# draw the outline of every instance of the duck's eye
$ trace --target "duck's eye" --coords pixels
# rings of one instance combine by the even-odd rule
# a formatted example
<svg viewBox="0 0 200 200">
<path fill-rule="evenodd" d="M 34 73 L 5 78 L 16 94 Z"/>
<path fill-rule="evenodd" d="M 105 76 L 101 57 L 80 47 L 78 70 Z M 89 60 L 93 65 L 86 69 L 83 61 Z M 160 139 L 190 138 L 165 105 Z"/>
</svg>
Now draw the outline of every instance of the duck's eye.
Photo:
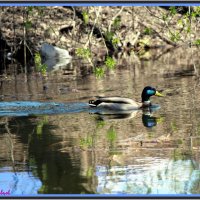
<svg viewBox="0 0 200 200">
<path fill-rule="evenodd" d="M 147 94 L 150 95 L 154 95 L 155 93 L 155 91 L 153 90 L 147 90 Z"/>
</svg>

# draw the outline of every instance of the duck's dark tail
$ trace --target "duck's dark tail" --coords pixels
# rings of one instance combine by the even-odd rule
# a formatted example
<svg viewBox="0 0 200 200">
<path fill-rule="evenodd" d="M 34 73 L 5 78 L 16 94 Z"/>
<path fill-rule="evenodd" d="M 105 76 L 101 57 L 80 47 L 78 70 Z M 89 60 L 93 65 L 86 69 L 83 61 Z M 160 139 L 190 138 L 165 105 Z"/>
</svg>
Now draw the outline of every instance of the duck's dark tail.
<svg viewBox="0 0 200 200">
<path fill-rule="evenodd" d="M 89 100 L 89 105 L 92 107 L 97 107 L 97 105 L 98 105 L 102 102 L 99 100 Z"/>
</svg>

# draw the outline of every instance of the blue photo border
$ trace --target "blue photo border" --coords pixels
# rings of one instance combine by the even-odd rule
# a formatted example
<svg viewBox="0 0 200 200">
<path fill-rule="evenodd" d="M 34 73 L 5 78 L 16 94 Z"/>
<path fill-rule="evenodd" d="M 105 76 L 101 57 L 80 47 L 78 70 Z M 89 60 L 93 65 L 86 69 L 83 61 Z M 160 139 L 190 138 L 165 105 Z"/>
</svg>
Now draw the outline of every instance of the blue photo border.
<svg viewBox="0 0 200 200">
<path fill-rule="evenodd" d="M 73 0 L 67 1 L 69 0 L 63 1 L 44 1 L 46 0 L 39 1 L 37 0 L 33 1 L 29 1 L 23 0 L 25 1 L 17 0 L 16 1 L 10 0 L 3 0 L 5 1 L 0 0 L 0 6 L 200 6 L 200 0 L 192 1 L 186 1 L 184 0 L 180 1 L 176 0 L 171 1 L 167 0 L 161 1 L 154 0 L 154 1 L 149 0 L 143 1 L 145 0 L 137 1 L 116 1 L 118 0 L 112 1 L 106 1 L 102 0 L 96 1 L 84 1 L 86 0 L 80 1 Z M 146 194 L 148 195 L 140 194 L 86 194 L 39 194 L 35 195 L 18 195 L 0 196 L 0 199 L 200 199 L 200 194 Z"/>
</svg>

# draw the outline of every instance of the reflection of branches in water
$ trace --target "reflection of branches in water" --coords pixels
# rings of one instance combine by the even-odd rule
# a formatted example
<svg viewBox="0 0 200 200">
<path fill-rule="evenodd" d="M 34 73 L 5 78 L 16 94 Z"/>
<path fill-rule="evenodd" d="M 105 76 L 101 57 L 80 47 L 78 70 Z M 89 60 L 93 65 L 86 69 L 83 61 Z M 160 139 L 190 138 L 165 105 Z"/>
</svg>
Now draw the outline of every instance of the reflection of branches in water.
<svg viewBox="0 0 200 200">
<path fill-rule="evenodd" d="M 172 47 L 166 48 L 162 51 L 158 51 L 161 53 L 157 53 L 156 52 L 155 57 L 153 57 L 147 61 L 151 60 L 155 61 L 160 59 L 161 57 L 170 52 L 175 50 L 176 49 L 180 47 L 181 46 L 175 46 L 177 47 Z M 127 57 L 131 56 L 130 53 L 129 49 L 128 51 L 123 51 L 117 54 L 117 59 L 121 59 L 125 57 L 125 56 L 129 56 Z M 161 47 L 159 46 L 152 46 L 151 45 L 150 50 L 157 49 L 161 49 Z M 139 58 L 137 62 L 140 63 L 141 61 Z M 134 54 L 135 56 L 137 55 L 135 54 Z"/>
<path fill-rule="evenodd" d="M 6 118 L 5 128 L 7 132 L 8 139 L 9 145 L 8 146 L 10 151 L 12 163 L 13 165 L 13 170 L 15 173 L 15 166 L 14 151 L 14 147 L 12 139 L 12 135 L 8 125 L 9 121 L 8 123 L 8 118 Z"/>
<path fill-rule="evenodd" d="M 17 192 L 19 179 L 18 177 L 16 171 L 13 177 L 14 181 L 14 185 L 12 187 L 12 193 L 15 193 L 16 190 Z"/>
<path fill-rule="evenodd" d="M 16 157 L 14 153 L 18 148 L 18 146 L 14 145 L 15 143 L 15 137 L 14 137 L 15 135 L 11 133 L 11 128 L 9 126 L 9 118 L 5 118 L 4 126 L 5 126 L 6 133 L 8 145 L 7 146 L 9 150 L 10 156 L 12 163 L 13 170 L 16 175 L 16 169 L 17 171 L 16 167 L 17 161 L 18 159 L 16 154 Z M 26 160 L 27 160 L 26 154 L 24 154 L 23 158 L 23 162 L 21 163 L 26 164 Z M 28 141 L 27 147 L 28 145 L 27 150 L 28 150 L 30 142 L 30 138 Z M 19 130 L 15 130 L 15 133 L 19 132 L 17 131 Z M 29 135 L 31 136 L 29 137 L 31 137 L 33 133 Z"/>
<path fill-rule="evenodd" d="M 34 128 L 32 132 L 28 137 L 27 150 L 27 155 L 29 155 L 29 149 L 32 137 L 34 133 L 35 129 Z M 29 158 L 26 164 L 28 169 L 28 174 L 31 172 L 29 162 Z"/>
</svg>

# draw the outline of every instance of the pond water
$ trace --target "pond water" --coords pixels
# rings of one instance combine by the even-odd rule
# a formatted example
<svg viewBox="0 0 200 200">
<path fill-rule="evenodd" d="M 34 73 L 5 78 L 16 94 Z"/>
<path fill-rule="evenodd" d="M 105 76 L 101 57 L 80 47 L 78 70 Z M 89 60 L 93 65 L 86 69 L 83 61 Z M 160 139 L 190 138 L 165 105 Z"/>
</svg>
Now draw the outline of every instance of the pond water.
<svg viewBox="0 0 200 200">
<path fill-rule="evenodd" d="M 78 79 L 74 74 L 62 75 L 49 75 L 47 79 L 35 74 L 26 75 L 22 74 L 11 75 L 1 81 L 0 96 L 0 190 L 8 192 L 12 195 L 57 194 L 200 194 L 200 88 L 198 77 L 180 73 L 186 70 L 192 71 L 190 54 L 186 55 L 185 51 L 169 52 L 157 60 L 142 62 L 138 64 L 133 64 L 131 58 L 124 58 L 119 61 L 121 67 L 112 72 L 107 73 L 104 79 L 98 79 L 92 74 Z M 142 89 L 147 85 L 153 86 L 163 93 L 166 97 L 151 97 L 152 102 L 160 106 L 151 113 L 136 111 L 128 115 L 118 116 L 111 115 L 107 116 L 95 114 L 88 106 L 88 100 L 97 95 L 121 96 L 133 98 L 139 102 Z M 195 58 L 199 58 L 198 52 Z"/>
</svg>

